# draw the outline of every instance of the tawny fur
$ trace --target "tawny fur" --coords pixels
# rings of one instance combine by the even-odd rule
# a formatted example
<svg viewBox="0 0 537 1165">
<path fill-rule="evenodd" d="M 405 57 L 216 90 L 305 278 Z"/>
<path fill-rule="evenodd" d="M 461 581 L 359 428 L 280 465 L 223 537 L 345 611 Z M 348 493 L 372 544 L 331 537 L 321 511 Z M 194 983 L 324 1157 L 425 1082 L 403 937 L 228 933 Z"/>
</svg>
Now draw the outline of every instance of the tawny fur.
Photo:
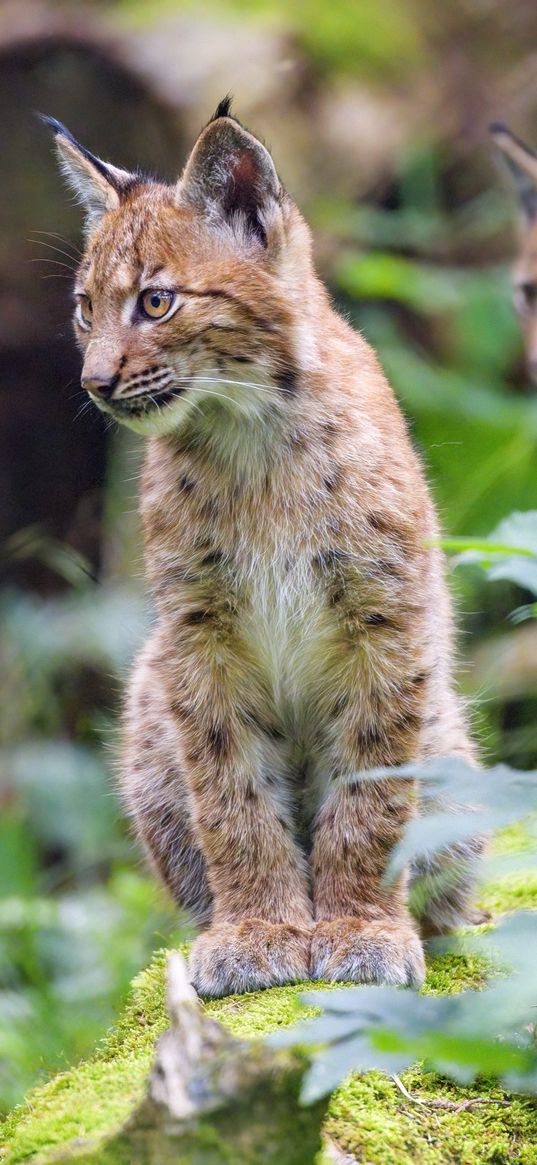
<svg viewBox="0 0 537 1165">
<path fill-rule="evenodd" d="M 224 109 L 202 134 L 176 188 L 111 173 L 112 195 L 102 196 L 102 173 L 92 174 L 93 159 L 77 157 L 76 188 L 91 187 L 91 230 L 75 290 L 91 299 L 92 322 L 76 329 L 85 354 L 83 381 L 104 410 L 149 436 L 140 497 L 148 577 L 155 604 L 155 625 L 134 670 L 126 707 L 123 796 L 157 873 L 203 929 L 191 952 L 191 974 L 199 991 L 214 994 L 254 989 L 309 976 L 416 985 L 425 974 L 421 943 L 407 907 L 407 877 L 387 888 L 383 881 L 387 860 L 414 807 L 398 782 L 348 782 L 355 772 L 450 753 L 474 756 L 460 702 L 453 688 L 451 616 L 434 508 L 399 409 L 370 346 L 335 313 L 312 265 L 309 232 L 293 202 L 280 186 L 269 155 Z M 454 858 L 447 892 L 437 891 L 426 926 L 437 933 L 466 908 L 470 887 L 465 853 Z M 162 324 L 140 318 L 139 293 L 150 287 L 173 289 L 181 306 Z M 74 147 L 60 132 L 57 141 L 68 172 Z M 107 400 L 99 398 L 99 383 L 117 377 Z"/>
</svg>

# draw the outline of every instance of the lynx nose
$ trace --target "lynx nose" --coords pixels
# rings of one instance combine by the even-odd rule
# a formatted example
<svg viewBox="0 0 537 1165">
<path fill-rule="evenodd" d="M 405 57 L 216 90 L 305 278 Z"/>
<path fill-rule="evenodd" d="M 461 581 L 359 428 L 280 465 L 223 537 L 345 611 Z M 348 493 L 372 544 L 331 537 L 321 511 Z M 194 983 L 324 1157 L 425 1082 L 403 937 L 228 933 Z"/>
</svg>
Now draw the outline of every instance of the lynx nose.
<svg viewBox="0 0 537 1165">
<path fill-rule="evenodd" d="M 82 377 L 81 382 L 82 387 L 94 395 L 99 396 L 106 400 L 110 398 L 119 380 L 119 374 L 117 373 L 109 377 L 92 376 Z"/>
</svg>

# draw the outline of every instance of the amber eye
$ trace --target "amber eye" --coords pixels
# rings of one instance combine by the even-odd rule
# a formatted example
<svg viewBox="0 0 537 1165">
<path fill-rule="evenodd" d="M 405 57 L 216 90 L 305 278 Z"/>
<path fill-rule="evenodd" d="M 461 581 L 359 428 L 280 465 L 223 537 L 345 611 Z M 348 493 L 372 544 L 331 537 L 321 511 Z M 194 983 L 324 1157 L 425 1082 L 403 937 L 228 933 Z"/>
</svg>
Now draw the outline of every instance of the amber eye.
<svg viewBox="0 0 537 1165">
<path fill-rule="evenodd" d="M 79 322 L 82 327 L 90 328 L 92 326 L 93 314 L 92 300 L 86 295 L 81 295 L 78 302 L 78 310 Z"/>
<path fill-rule="evenodd" d="M 149 289 L 142 293 L 140 300 L 140 304 L 143 314 L 150 319 L 157 320 L 163 318 L 169 311 L 175 299 L 175 293 L 169 290 L 153 289 Z"/>
</svg>

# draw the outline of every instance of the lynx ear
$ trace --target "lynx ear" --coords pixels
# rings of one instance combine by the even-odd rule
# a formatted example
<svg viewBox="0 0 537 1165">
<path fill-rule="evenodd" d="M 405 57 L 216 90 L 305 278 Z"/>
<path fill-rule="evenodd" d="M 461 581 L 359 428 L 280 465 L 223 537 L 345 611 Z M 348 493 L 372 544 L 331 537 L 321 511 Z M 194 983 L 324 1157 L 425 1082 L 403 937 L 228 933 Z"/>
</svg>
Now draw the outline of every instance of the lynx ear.
<svg viewBox="0 0 537 1165">
<path fill-rule="evenodd" d="M 267 149 L 229 114 L 231 100 L 227 98 L 219 104 L 214 116 L 201 134 L 188 160 L 177 187 L 177 204 L 191 205 L 206 213 L 211 219 L 228 221 L 247 239 L 257 240 L 266 248 L 269 244 L 270 229 L 278 215 L 283 192 L 271 157 Z"/>
<path fill-rule="evenodd" d="M 118 208 L 122 197 L 136 180 L 135 176 L 104 162 L 93 155 L 77 142 L 64 125 L 50 117 L 40 114 L 42 121 L 53 131 L 61 170 L 69 184 L 86 211 L 86 227 L 88 234 L 96 227 L 105 213 Z"/>
<path fill-rule="evenodd" d="M 490 132 L 497 147 L 501 152 L 516 190 L 522 209 L 527 219 L 533 222 L 537 217 L 537 155 L 519 139 L 502 123 L 495 123 L 490 126 Z"/>
</svg>

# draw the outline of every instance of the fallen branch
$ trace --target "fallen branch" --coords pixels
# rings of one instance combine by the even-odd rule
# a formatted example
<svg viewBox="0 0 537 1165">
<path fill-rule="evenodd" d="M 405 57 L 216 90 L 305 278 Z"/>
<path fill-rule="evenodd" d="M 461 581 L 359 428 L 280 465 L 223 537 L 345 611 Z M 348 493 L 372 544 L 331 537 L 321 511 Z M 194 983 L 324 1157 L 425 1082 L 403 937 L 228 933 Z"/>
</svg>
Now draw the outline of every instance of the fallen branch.
<svg viewBox="0 0 537 1165">
<path fill-rule="evenodd" d="M 198 1165 L 220 1165 L 224 1161 L 233 1161 L 234 1165 L 310 1165 L 321 1147 L 321 1125 L 327 1104 L 324 1100 L 305 1108 L 299 1101 L 302 1080 L 309 1061 L 299 1052 L 278 1051 L 233 1038 L 215 1021 L 206 1016 L 188 979 L 185 962 L 179 953 L 171 954 L 167 967 L 168 1006 L 172 1025 L 157 1042 L 155 1061 L 146 1098 L 110 1149 L 130 1152 L 128 1159 L 148 1165 Z"/>
<path fill-rule="evenodd" d="M 483 1097 L 468 1098 L 462 1102 L 458 1102 L 446 1100 L 423 1100 L 412 1095 L 407 1089 L 397 1074 L 392 1073 L 391 1077 L 398 1088 L 407 1100 L 423 1108 L 428 1109 L 451 1111 L 457 1114 L 463 1111 L 475 1107 L 479 1107 L 495 1105 L 503 1107 L 507 1107 L 512 1103 L 507 1099 L 499 1099 Z"/>
</svg>

